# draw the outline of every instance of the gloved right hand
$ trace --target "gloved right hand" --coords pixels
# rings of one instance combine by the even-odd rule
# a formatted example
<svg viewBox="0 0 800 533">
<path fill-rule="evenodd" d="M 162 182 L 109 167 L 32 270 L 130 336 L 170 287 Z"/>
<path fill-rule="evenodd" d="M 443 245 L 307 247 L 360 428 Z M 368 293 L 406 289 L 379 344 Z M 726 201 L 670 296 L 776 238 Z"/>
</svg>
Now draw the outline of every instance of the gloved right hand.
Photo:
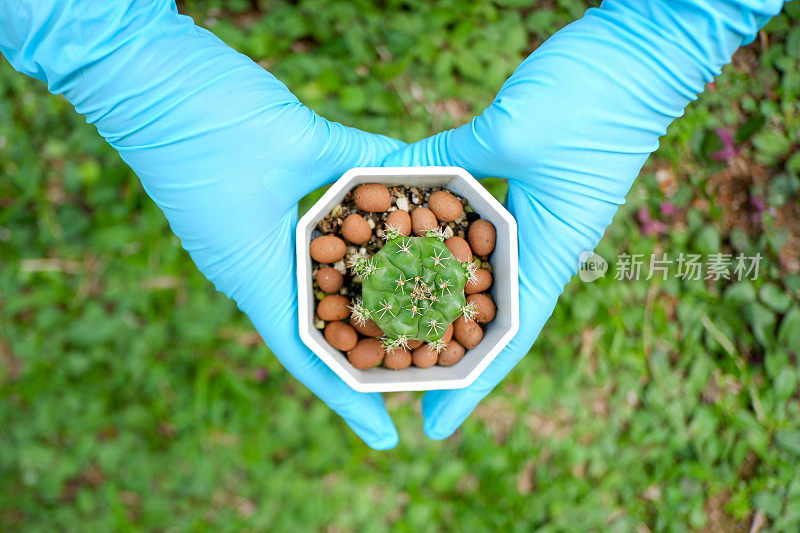
<svg viewBox="0 0 800 533">
<path fill-rule="evenodd" d="M 387 157 L 383 165 L 452 165 L 464 167 L 477 177 L 495 176 L 509 178 L 508 206 L 519 227 L 520 332 L 474 383 L 465 389 L 427 392 L 423 400 L 424 429 L 431 439 L 447 438 L 529 350 L 568 281 L 578 269 L 581 252 L 594 250 L 649 154 L 655 150 L 668 125 L 723 67 L 738 47 L 753 40 L 759 28 L 782 8 L 781 0 L 607 0 L 597 9 L 589 9 L 584 17 L 559 31 L 525 60 L 503 86 L 491 106 L 465 126 L 416 142 Z"/>
</svg>

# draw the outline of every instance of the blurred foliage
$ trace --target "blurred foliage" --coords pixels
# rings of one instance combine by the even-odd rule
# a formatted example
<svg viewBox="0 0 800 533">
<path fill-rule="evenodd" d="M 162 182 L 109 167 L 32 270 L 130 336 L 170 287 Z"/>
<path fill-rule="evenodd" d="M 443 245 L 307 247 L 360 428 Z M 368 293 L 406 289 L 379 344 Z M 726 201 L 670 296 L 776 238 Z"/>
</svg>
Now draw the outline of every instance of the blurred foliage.
<svg viewBox="0 0 800 533">
<path fill-rule="evenodd" d="M 648 163 L 597 251 L 611 261 L 619 253 L 761 253 L 765 258 L 756 281 L 615 281 L 609 276 L 593 283 L 572 282 L 531 353 L 452 438 L 435 443 L 422 436 L 417 393 L 386 395 L 402 438 L 397 450 L 376 453 L 363 445 L 332 412 L 283 371 L 232 302 L 217 294 L 196 270 L 130 170 L 65 101 L 0 62 L 0 531 L 108 530 L 433 531 L 585 531 L 731 531 L 800 529 L 800 403 L 798 361 L 800 350 L 800 150 L 800 1 L 794 0 L 674 124 Z M 374 2 L 195 0 L 181 3 L 181 10 L 274 73 L 313 108 L 329 118 L 410 141 L 464 122 L 483 109 L 524 56 L 590 5 L 576 0 L 439 1 L 389 0 Z M 497 196 L 505 194 L 502 179 L 486 183 Z"/>
</svg>

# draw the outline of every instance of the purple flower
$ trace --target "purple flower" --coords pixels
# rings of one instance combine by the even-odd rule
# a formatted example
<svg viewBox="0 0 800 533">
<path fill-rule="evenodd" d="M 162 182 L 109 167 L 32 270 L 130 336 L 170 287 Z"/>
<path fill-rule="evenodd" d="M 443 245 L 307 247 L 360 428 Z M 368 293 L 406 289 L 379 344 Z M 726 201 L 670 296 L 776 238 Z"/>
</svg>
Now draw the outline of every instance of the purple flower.
<svg viewBox="0 0 800 533">
<path fill-rule="evenodd" d="M 656 220 L 652 220 L 642 225 L 642 229 L 643 233 L 647 236 L 654 236 L 666 233 L 666 226 L 663 222 Z"/>
<path fill-rule="evenodd" d="M 263 383 L 267 379 L 269 375 L 268 370 L 264 367 L 259 367 L 253 370 L 253 377 L 256 382 Z"/>
<path fill-rule="evenodd" d="M 653 236 L 662 234 L 666 232 L 666 225 L 661 221 L 652 219 L 647 207 L 641 207 L 638 212 L 638 217 L 642 227 L 642 232 L 647 236 Z"/>
<path fill-rule="evenodd" d="M 668 217 L 676 216 L 677 212 L 677 209 L 675 205 L 670 202 L 666 201 L 661 204 L 659 208 L 661 215 Z"/>
<path fill-rule="evenodd" d="M 733 134 L 728 129 L 718 128 L 714 130 L 722 142 L 723 148 L 720 150 L 711 154 L 711 158 L 718 161 L 723 161 L 734 157 L 738 151 L 735 145 Z"/>
</svg>

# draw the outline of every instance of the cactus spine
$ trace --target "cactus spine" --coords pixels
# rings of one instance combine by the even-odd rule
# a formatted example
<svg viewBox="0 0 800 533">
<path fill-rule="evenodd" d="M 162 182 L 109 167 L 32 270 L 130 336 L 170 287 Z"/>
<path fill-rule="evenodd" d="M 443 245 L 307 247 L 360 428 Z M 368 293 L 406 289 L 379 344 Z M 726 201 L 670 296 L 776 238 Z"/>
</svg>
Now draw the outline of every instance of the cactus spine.
<svg viewBox="0 0 800 533">
<path fill-rule="evenodd" d="M 362 254 L 350 258 L 350 267 L 362 278 L 362 300 L 352 305 L 352 318 L 357 321 L 374 320 L 384 333 L 383 343 L 388 349 L 403 346 L 411 339 L 427 341 L 432 349 L 441 350 L 445 344 L 441 339 L 448 326 L 461 315 L 471 320 L 474 315 L 474 306 L 465 304 L 464 285 L 476 271 L 473 263 L 459 263 L 446 246 L 441 231 L 428 231 L 424 237 L 405 237 L 389 225 L 386 232 L 386 243 L 371 259 Z"/>
</svg>

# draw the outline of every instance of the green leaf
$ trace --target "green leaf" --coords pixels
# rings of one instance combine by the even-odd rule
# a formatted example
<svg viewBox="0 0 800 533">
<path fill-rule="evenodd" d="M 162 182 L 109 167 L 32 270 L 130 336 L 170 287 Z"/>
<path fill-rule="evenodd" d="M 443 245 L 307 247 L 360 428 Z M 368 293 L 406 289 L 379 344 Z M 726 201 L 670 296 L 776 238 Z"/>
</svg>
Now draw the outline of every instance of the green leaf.
<svg viewBox="0 0 800 533">
<path fill-rule="evenodd" d="M 792 303 L 792 300 L 776 283 L 768 282 L 763 285 L 759 291 L 759 298 L 763 303 L 776 312 L 783 313 L 788 310 Z"/>
<path fill-rule="evenodd" d="M 784 316 L 779 329 L 778 336 L 778 340 L 782 345 L 796 353 L 800 353 L 800 305 L 795 304 L 789 312 Z"/>
<path fill-rule="evenodd" d="M 797 379 L 795 369 L 786 365 L 776 377 L 775 379 L 773 391 L 778 401 L 785 401 L 794 394 L 797 386 Z"/>
<path fill-rule="evenodd" d="M 738 228 L 732 228 L 729 234 L 729 239 L 733 248 L 736 252 L 740 252 L 744 253 L 749 251 L 753 245 L 751 240 L 746 231 Z"/>
<path fill-rule="evenodd" d="M 356 86 L 346 86 L 340 91 L 338 101 L 340 106 L 346 110 L 355 113 L 360 112 L 367 104 L 368 97 L 364 90 L 360 87 Z"/>
<path fill-rule="evenodd" d="M 777 494 L 766 492 L 760 492 L 753 497 L 755 507 L 765 512 L 764 513 L 771 518 L 775 518 L 779 516 L 783 505 L 783 499 Z"/>
<path fill-rule="evenodd" d="M 800 19 L 800 1 L 794 0 L 795 1 L 786 2 L 783 7 L 785 14 L 792 18 L 796 20 Z"/>
<path fill-rule="evenodd" d="M 771 162 L 787 154 L 791 148 L 791 144 L 783 132 L 772 129 L 768 129 L 760 132 L 753 137 L 753 143 L 762 157 L 769 162 Z"/>
<path fill-rule="evenodd" d="M 798 59 L 800 59 L 800 26 L 795 26 L 788 34 L 786 40 L 786 53 L 791 57 Z"/>
<path fill-rule="evenodd" d="M 792 292 L 793 292 L 796 298 L 800 299 L 800 274 L 792 274 L 785 276 L 783 281 L 785 286 Z"/>
<path fill-rule="evenodd" d="M 707 255 L 720 251 L 721 244 L 721 240 L 719 232 L 713 225 L 707 224 L 700 229 L 694 236 L 693 243 L 696 250 L 701 253 Z"/>
<path fill-rule="evenodd" d="M 768 204 L 776 206 L 781 206 L 789 202 L 793 199 L 800 188 L 800 179 L 796 176 L 787 173 L 783 173 L 773 177 L 768 184 Z"/>
<path fill-rule="evenodd" d="M 751 281 L 747 280 L 742 280 L 731 285 L 726 288 L 723 297 L 726 302 L 735 303 L 748 303 L 756 301 L 756 291 Z"/>
<path fill-rule="evenodd" d="M 796 174 L 800 174 L 800 151 L 798 151 L 789 157 L 786 163 L 786 169 Z"/>
<path fill-rule="evenodd" d="M 776 445 L 794 455 L 800 456 L 800 430 L 783 430 L 776 432 L 775 437 Z"/>
<path fill-rule="evenodd" d="M 763 29 L 768 33 L 775 34 L 783 34 L 787 32 L 790 27 L 790 23 L 788 19 L 785 15 L 781 14 L 774 17 L 765 25 Z"/>
<path fill-rule="evenodd" d="M 750 303 L 744 309 L 746 318 L 757 340 L 764 346 L 770 346 L 773 341 L 773 335 L 776 319 L 776 317 L 774 313 L 759 303 Z"/>
<path fill-rule="evenodd" d="M 737 145 L 742 144 L 749 140 L 753 135 L 757 131 L 763 126 L 766 120 L 761 114 L 757 116 L 749 119 L 738 128 L 734 136 L 734 140 Z"/>
</svg>

